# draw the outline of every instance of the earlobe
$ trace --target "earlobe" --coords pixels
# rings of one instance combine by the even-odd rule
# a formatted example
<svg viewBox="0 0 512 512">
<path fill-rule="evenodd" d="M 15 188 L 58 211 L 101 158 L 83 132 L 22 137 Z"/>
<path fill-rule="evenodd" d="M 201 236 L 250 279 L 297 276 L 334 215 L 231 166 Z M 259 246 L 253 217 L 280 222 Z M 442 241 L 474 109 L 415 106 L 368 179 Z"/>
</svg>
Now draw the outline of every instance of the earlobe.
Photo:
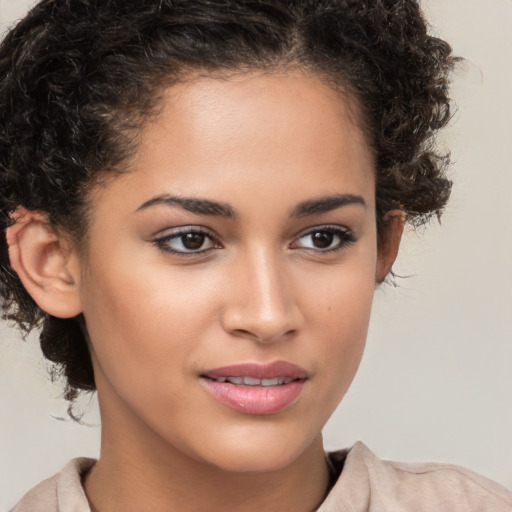
<svg viewBox="0 0 512 512">
<path fill-rule="evenodd" d="M 44 214 L 27 210 L 23 208 L 18 208 L 13 216 L 15 224 L 6 229 L 6 237 L 9 248 L 9 256 L 12 267 L 19 277 L 27 291 L 42 310 L 56 317 L 65 318 L 73 317 L 81 313 L 81 304 L 78 287 L 79 281 L 79 267 L 77 257 L 70 248 L 69 243 L 52 228 Z"/>
<path fill-rule="evenodd" d="M 386 230 L 383 241 L 379 244 L 376 273 L 376 283 L 382 283 L 391 270 L 397 256 L 402 236 L 406 218 L 404 212 L 400 210 L 389 211 L 386 217 Z"/>
</svg>

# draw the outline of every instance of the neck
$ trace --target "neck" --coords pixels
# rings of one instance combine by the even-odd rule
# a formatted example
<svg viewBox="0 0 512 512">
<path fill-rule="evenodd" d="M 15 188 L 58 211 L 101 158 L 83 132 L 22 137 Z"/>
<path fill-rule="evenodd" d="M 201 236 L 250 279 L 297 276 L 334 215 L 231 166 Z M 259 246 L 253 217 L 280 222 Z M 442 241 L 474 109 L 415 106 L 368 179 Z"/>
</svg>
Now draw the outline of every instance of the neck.
<svg viewBox="0 0 512 512">
<path fill-rule="evenodd" d="M 170 512 L 185 512 L 201 510 L 220 510 L 231 509 L 248 512 L 293 510 L 299 512 L 310 512 L 318 507 L 325 496 L 329 483 L 329 474 L 320 434 L 297 459 L 285 467 L 278 470 L 263 472 L 236 472 L 226 471 L 205 462 L 193 458 L 175 448 L 132 418 L 132 421 L 115 422 L 113 418 L 102 414 L 102 445 L 100 458 L 86 478 L 84 485 L 93 512 L 114 512 L 130 510 L 156 510 Z"/>
</svg>

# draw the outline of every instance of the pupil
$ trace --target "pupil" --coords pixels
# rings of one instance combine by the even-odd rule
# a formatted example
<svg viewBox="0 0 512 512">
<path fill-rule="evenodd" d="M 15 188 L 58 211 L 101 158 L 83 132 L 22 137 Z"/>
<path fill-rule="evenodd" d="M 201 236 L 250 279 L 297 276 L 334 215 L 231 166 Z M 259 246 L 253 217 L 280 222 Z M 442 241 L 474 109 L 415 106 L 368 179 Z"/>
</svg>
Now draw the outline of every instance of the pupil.
<svg viewBox="0 0 512 512">
<path fill-rule="evenodd" d="M 335 236 L 331 233 L 321 232 L 317 232 L 313 234 L 313 243 L 315 247 L 323 249 L 331 246 L 333 242 L 333 237 Z"/>
<path fill-rule="evenodd" d="M 185 248 L 192 250 L 196 250 L 201 248 L 204 243 L 205 235 L 197 233 L 189 233 L 182 236 L 182 242 Z"/>
</svg>

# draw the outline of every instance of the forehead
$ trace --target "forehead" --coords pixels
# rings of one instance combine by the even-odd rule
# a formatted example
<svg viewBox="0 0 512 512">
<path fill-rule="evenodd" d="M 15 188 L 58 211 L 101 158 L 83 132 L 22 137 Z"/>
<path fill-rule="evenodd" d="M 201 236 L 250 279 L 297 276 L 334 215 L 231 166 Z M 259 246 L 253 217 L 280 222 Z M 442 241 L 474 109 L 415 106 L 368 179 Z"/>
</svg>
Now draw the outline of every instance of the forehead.
<svg viewBox="0 0 512 512">
<path fill-rule="evenodd" d="M 298 73 L 253 73 L 227 77 L 202 77 L 170 87 L 162 96 L 158 115 L 143 127 L 136 152 L 128 173 L 119 179 L 135 189 L 139 195 L 146 194 L 146 200 L 158 193 L 188 196 L 193 195 L 231 203 L 239 191 L 249 189 L 267 199 L 277 198 L 285 192 L 299 201 L 315 195 L 328 195 L 336 192 L 374 195 L 374 167 L 371 148 L 360 126 L 357 107 L 348 96 L 327 86 L 319 77 Z"/>
</svg>

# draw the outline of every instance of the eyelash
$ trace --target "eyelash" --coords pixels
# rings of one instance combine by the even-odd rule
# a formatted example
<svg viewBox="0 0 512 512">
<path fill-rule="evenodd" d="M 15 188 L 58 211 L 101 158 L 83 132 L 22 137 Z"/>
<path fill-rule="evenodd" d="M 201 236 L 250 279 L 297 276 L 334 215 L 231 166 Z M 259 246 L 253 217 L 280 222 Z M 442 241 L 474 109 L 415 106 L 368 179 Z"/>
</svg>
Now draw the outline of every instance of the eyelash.
<svg viewBox="0 0 512 512">
<path fill-rule="evenodd" d="M 349 228 L 338 226 L 321 226 L 310 228 L 292 242 L 291 246 L 293 246 L 297 241 L 309 236 L 311 236 L 317 233 L 325 233 L 339 237 L 340 240 L 338 244 L 333 247 L 325 249 L 313 248 L 305 248 L 303 249 L 317 253 L 324 254 L 339 251 L 348 247 L 357 241 L 355 234 Z"/>
<path fill-rule="evenodd" d="M 218 239 L 209 231 L 200 227 L 187 227 L 178 230 L 154 240 L 154 244 L 162 251 L 184 257 L 192 257 L 200 255 L 204 255 L 215 249 L 221 248 L 221 245 Z M 209 247 L 209 248 L 196 251 L 191 251 L 189 252 L 172 249 L 168 243 L 174 240 L 178 240 L 187 235 L 201 235 L 210 240 L 214 243 L 214 247 Z"/>
<path fill-rule="evenodd" d="M 192 257 L 203 256 L 216 249 L 222 248 L 222 245 L 216 236 L 208 230 L 200 227 L 186 227 L 156 239 L 152 242 L 162 251 L 183 257 Z M 327 234 L 337 236 L 340 240 L 336 246 L 324 249 L 303 247 L 304 250 L 320 254 L 324 254 L 338 251 L 346 248 L 356 242 L 357 238 L 351 230 L 347 228 L 338 226 L 317 226 L 309 229 L 294 240 L 289 246 L 291 249 L 302 249 L 296 246 L 298 241 L 312 235 L 319 233 Z M 205 249 L 193 250 L 187 251 L 172 249 L 170 245 L 170 241 L 182 239 L 185 235 L 200 235 L 211 241 L 215 245 Z"/>
</svg>

